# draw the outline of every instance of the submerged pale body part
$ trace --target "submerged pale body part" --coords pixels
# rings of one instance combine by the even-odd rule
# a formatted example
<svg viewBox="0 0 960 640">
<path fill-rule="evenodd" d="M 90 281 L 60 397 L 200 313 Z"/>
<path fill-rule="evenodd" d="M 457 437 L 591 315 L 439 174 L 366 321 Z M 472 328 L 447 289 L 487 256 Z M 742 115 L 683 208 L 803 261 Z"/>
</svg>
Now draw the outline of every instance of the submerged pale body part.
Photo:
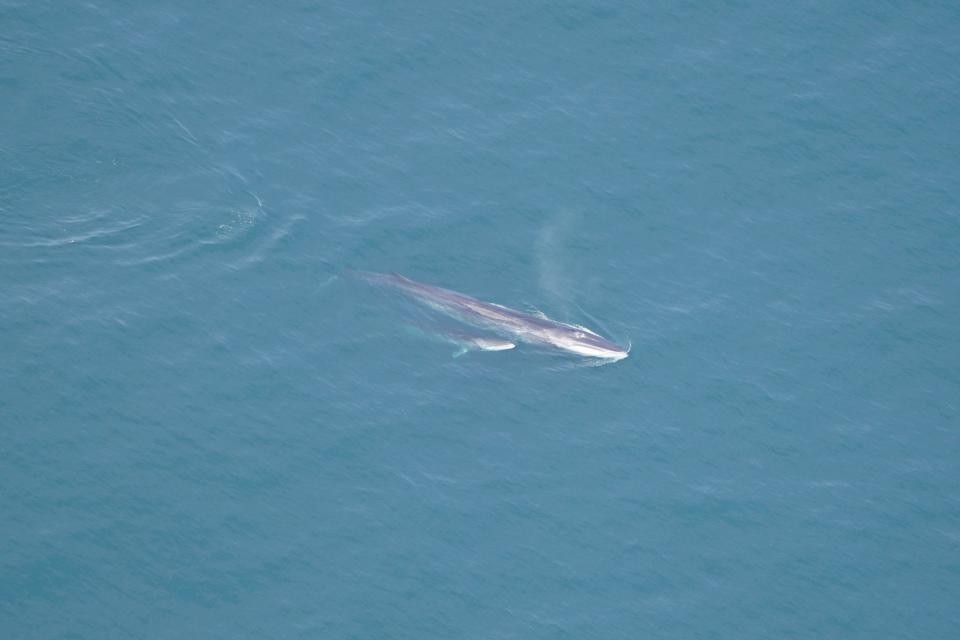
<svg viewBox="0 0 960 640">
<path fill-rule="evenodd" d="M 435 326 L 418 325 L 410 327 L 416 334 L 437 339 L 457 346 L 458 350 L 454 353 L 454 357 L 458 357 L 470 351 L 502 351 L 516 348 L 516 343 L 495 335 L 487 335 L 443 328 Z"/>
<path fill-rule="evenodd" d="M 515 348 L 515 343 L 501 338 L 486 336 L 452 336 L 451 340 L 466 346 L 485 351 L 498 351 L 507 350 Z"/>
</svg>

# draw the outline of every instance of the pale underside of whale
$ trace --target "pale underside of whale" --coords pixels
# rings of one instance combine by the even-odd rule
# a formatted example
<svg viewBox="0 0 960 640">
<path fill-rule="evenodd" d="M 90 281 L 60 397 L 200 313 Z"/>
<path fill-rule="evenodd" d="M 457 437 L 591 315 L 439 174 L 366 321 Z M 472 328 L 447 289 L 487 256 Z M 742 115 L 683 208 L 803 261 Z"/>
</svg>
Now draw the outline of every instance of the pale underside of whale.
<svg viewBox="0 0 960 640">
<path fill-rule="evenodd" d="M 479 333 L 475 331 L 456 330 L 434 324 L 418 323 L 409 327 L 413 334 L 437 340 L 457 347 L 452 356 L 456 358 L 472 351 L 487 351 L 491 352 L 508 350 L 516 348 L 516 343 L 512 341 L 496 335 Z"/>
</svg>

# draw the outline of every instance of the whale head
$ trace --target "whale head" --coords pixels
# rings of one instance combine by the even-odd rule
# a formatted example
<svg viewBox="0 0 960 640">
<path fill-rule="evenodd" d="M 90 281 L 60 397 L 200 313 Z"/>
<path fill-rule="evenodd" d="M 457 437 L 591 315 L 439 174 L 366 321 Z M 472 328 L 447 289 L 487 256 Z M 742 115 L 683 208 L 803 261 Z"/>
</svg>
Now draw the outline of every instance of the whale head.
<svg viewBox="0 0 960 640">
<path fill-rule="evenodd" d="M 613 361 L 624 359 L 629 356 L 629 350 L 622 347 L 592 332 L 583 330 L 579 327 L 557 336 L 552 341 L 555 346 L 572 353 L 582 356 L 597 358 Z"/>
</svg>

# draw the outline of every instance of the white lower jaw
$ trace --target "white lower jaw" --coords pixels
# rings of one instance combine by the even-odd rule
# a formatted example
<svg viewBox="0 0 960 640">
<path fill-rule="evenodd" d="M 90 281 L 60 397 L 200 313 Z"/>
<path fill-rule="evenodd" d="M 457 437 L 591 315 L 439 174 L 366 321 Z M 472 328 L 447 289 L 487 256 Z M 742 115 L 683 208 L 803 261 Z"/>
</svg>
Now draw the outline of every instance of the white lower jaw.
<svg viewBox="0 0 960 640">
<path fill-rule="evenodd" d="M 611 361 L 618 361 L 624 359 L 628 357 L 628 352 L 617 352 L 605 351 L 597 353 L 591 354 L 588 356 Z"/>
<path fill-rule="evenodd" d="M 592 347 L 588 345 L 576 344 L 556 344 L 562 349 L 581 356 L 599 358 L 614 361 L 623 359 L 628 356 L 628 352 L 624 351 L 614 351 Z"/>
</svg>

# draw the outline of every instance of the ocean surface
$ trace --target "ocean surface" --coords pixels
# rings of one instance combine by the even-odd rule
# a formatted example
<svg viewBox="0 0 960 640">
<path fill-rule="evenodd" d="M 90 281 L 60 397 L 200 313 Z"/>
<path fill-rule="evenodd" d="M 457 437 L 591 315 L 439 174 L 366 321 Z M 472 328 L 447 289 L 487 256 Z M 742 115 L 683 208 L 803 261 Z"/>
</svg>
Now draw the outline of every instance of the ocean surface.
<svg viewBox="0 0 960 640">
<path fill-rule="evenodd" d="M 531 639 L 536 638 L 958 638 L 960 630 L 960 5 L 954 2 L 560 2 L 82 3 L 0 0 L 0 639 L 257 638 Z M 409 328 L 431 312 L 344 275 L 346 268 L 390 272 L 593 329 L 632 351 L 612 365 L 528 348 L 451 357 L 456 347 Z"/>
</svg>

